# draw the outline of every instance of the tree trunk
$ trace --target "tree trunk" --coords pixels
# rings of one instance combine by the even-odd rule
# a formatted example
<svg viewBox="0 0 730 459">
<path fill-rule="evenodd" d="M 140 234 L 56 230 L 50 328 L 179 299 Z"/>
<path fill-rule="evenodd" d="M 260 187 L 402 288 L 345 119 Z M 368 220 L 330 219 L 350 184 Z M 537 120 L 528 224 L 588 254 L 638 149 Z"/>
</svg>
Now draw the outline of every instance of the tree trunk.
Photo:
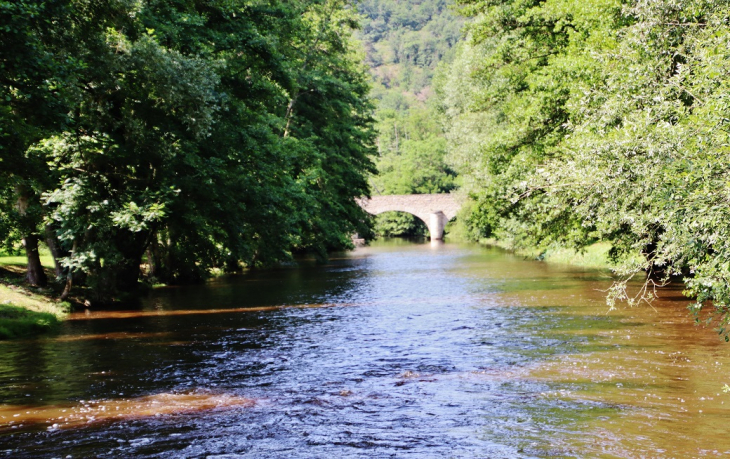
<svg viewBox="0 0 730 459">
<path fill-rule="evenodd" d="M 125 259 L 115 270 L 113 274 L 116 278 L 114 281 L 114 297 L 120 300 L 124 303 L 137 302 L 140 292 L 139 286 L 140 268 L 143 252 Z"/>
<path fill-rule="evenodd" d="M 55 269 L 55 273 L 58 278 L 62 277 L 63 272 L 63 268 L 60 264 L 59 259 L 66 255 L 60 247 L 57 237 L 51 226 L 47 225 L 45 227 L 45 232 L 46 242 L 48 246 L 53 257 Z"/>
<path fill-rule="evenodd" d="M 147 249 L 147 256 L 149 267 L 148 275 L 150 278 L 159 279 L 163 275 L 162 271 L 163 265 L 157 234 L 156 234 L 151 237 L 151 239 Z"/>
<path fill-rule="evenodd" d="M 22 222 L 23 232 L 29 233 L 22 238 L 22 243 L 25 248 L 27 259 L 27 271 L 26 278 L 29 283 L 36 286 L 45 286 L 47 283 L 47 278 L 41 264 L 38 249 L 38 236 L 33 229 L 33 218 L 28 211 L 30 204 L 31 194 L 27 186 L 18 183 L 15 188 L 17 199 L 16 206 Z"/>
<path fill-rule="evenodd" d="M 45 286 L 47 283 L 47 277 L 41 264 L 38 248 L 38 236 L 34 235 L 28 235 L 22 240 L 26 253 L 28 262 L 27 267 L 27 280 L 31 285 L 40 286 Z"/>
<path fill-rule="evenodd" d="M 159 265 L 155 255 L 151 247 L 149 247 L 146 254 L 148 263 L 148 267 L 147 276 L 150 278 L 157 278 L 158 272 L 159 274 L 158 265 Z"/>
<path fill-rule="evenodd" d="M 64 289 L 60 297 L 61 301 L 63 301 L 67 300 L 71 292 L 71 290 L 73 286 L 73 276 L 70 272 L 67 276 L 66 281 L 66 285 L 65 283 Z"/>
<path fill-rule="evenodd" d="M 73 279 L 74 273 L 70 268 L 66 274 L 66 283 L 60 299 L 63 301 L 67 300 L 71 292 L 73 285 Z M 74 238 L 71 254 L 75 253 L 77 249 L 78 245 L 78 240 Z"/>
</svg>

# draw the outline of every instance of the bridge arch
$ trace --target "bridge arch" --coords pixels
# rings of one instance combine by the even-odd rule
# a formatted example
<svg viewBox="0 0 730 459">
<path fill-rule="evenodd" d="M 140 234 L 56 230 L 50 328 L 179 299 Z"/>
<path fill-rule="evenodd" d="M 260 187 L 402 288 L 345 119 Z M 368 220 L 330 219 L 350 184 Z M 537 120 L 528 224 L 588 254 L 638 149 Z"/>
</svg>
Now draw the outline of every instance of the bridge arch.
<svg viewBox="0 0 730 459">
<path fill-rule="evenodd" d="M 413 195 L 397 195 L 375 196 L 369 199 L 365 198 L 360 199 L 359 203 L 364 210 L 374 215 L 390 211 L 397 211 L 409 213 L 422 220 L 428 228 L 431 240 L 442 240 L 445 226 L 448 221 L 455 217 L 461 206 L 452 194 L 415 194 Z"/>
</svg>

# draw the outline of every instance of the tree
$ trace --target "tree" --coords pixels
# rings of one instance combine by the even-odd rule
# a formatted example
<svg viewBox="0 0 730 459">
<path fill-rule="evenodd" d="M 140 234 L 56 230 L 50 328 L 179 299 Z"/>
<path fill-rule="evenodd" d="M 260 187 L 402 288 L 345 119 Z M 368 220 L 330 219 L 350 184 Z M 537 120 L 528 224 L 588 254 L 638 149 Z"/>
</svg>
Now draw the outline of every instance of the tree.
<svg viewBox="0 0 730 459">
<path fill-rule="evenodd" d="M 84 282 L 94 303 L 104 303 L 136 290 L 143 260 L 151 276 L 173 283 L 203 279 L 213 267 L 232 270 L 284 261 L 297 251 L 312 251 L 324 259 L 328 251 L 351 246 L 350 233 L 368 231 L 368 219 L 354 198 L 370 193 L 365 173 L 372 172 L 373 133 L 368 80 L 350 36 L 356 24 L 351 4 L 338 0 L 307 2 L 260 2 L 217 0 L 210 2 L 19 3 L 2 4 L 12 40 L 31 47 L 22 51 L 39 57 L 27 64 L 11 52 L 4 61 L 17 81 L 2 86 L 12 106 L 2 111 L 3 123 L 25 135 L 2 137 L 17 142 L 12 151 L 4 146 L 2 184 L 17 184 L 13 193 L 3 192 L 0 212 L 7 245 L 22 234 L 31 248 L 44 226 L 53 240 L 59 238 L 67 295 L 74 282 Z M 33 115 L 20 83 L 47 100 L 42 117 Z M 58 75 L 67 75 L 69 91 L 58 92 Z M 39 10 L 48 14 L 45 20 L 37 19 Z"/>
<path fill-rule="evenodd" d="M 544 2 L 505 2 L 463 1 L 464 12 L 478 17 L 453 66 L 439 78 L 442 110 L 448 121 L 450 158 L 475 201 L 469 220 L 476 235 L 512 239 L 516 244 L 544 246 L 557 243 L 579 249 L 597 240 L 610 241 L 616 270 L 623 277 L 610 291 L 609 302 L 625 298 L 631 302 L 652 297 L 650 287 L 681 275 L 698 311 L 711 303 L 726 325 L 730 300 L 728 283 L 727 218 L 725 192 L 727 130 L 725 126 L 727 71 L 727 3 L 690 0 L 670 3 L 642 2 L 626 5 L 610 1 L 575 2 L 568 0 L 551 0 Z M 636 297 L 627 293 L 627 279 L 646 273 L 646 281 Z"/>
<path fill-rule="evenodd" d="M 563 193 L 553 193 L 557 202 L 574 205 L 576 213 L 602 238 L 613 242 L 613 255 L 625 280 L 646 271 L 650 275 L 648 282 L 665 282 L 676 276 L 684 277 L 688 294 L 696 297 L 695 311 L 699 311 L 711 302 L 726 324 L 728 307 L 728 253 L 723 242 L 727 233 L 727 212 L 724 205 L 727 133 L 723 114 L 726 110 L 727 54 L 721 51 L 727 44 L 727 5 L 711 2 L 683 1 L 672 5 L 640 3 L 624 12 L 633 20 L 624 30 L 614 50 L 597 55 L 606 84 L 584 89 L 582 116 L 576 118 L 572 137 L 565 147 L 566 157 L 545 171 L 546 186 L 565 188 Z M 619 282 L 612 291 L 612 299 L 643 299 L 650 295 L 628 296 L 625 282 Z"/>
<path fill-rule="evenodd" d="M 64 0 L 37 1 L 26 0 L 21 2 L 0 1 L 0 8 L 0 109 L 0 187 L 5 191 L 0 199 L 0 214 L 3 218 L 1 237 L 5 246 L 11 246 L 18 238 L 22 241 L 28 260 L 27 279 L 33 285 L 45 285 L 46 279 L 38 253 L 38 243 L 42 233 L 43 210 L 40 205 L 40 195 L 48 184 L 50 172 L 42 159 L 28 154 L 27 149 L 36 142 L 64 128 L 68 123 L 67 114 L 75 85 L 75 73 L 81 66 L 73 56 L 73 42 L 69 18 L 72 4 Z"/>
<path fill-rule="evenodd" d="M 533 175 L 544 165 L 560 155 L 559 146 L 569 133 L 566 127 L 571 115 L 568 107 L 579 94 L 576 82 L 589 77 L 595 68 L 584 49 L 611 37 L 620 22 L 620 3 L 610 0 L 584 3 L 562 0 L 544 2 L 536 1 L 462 1 L 462 12 L 477 17 L 469 29 L 469 35 L 448 74 L 440 77 L 438 90 L 447 124 L 447 137 L 450 142 L 449 162 L 462 175 L 466 190 L 478 204 L 468 219 L 480 237 L 509 238 L 519 245 L 548 244 L 556 242 L 578 246 L 592 239 L 568 208 L 550 208 L 541 192 L 533 190 Z"/>
</svg>

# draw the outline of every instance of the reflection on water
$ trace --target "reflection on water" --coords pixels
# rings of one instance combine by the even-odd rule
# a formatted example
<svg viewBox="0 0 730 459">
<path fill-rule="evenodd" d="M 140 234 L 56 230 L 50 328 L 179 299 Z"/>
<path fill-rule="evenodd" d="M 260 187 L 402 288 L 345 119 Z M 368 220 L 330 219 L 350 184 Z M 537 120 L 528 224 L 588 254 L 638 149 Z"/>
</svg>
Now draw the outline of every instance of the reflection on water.
<svg viewBox="0 0 730 459">
<path fill-rule="evenodd" d="M 619 457 L 719 457 L 730 454 L 730 439 L 726 431 L 730 395 L 724 393 L 730 350 L 710 329 L 694 326 L 679 288 L 663 290 L 655 306 L 607 311 L 603 292 L 612 282 L 606 273 L 524 261 L 495 249 L 447 244 L 380 244 L 333 258 L 329 265 L 291 268 L 219 279 L 202 286 L 155 290 L 141 310 L 81 313 L 65 324 L 63 334 L 45 339 L 0 343 L 0 457 L 227 457 Z"/>
<path fill-rule="evenodd" d="M 70 314 L 67 319 L 72 321 L 102 319 L 115 319 L 136 318 L 160 316 L 173 316 L 190 315 L 213 314 L 231 314 L 249 312 L 272 311 L 284 308 L 294 307 L 293 305 L 284 305 L 280 306 L 271 306 L 236 308 L 214 309 L 184 310 L 157 310 L 111 311 L 88 311 Z M 295 307 L 304 308 L 337 306 L 334 304 L 298 304 Z"/>
<path fill-rule="evenodd" d="M 29 425 L 46 425 L 49 430 L 76 427 L 108 421 L 117 421 L 189 413 L 242 406 L 252 406 L 255 402 L 249 399 L 230 395 L 199 392 L 190 392 L 186 393 L 163 393 L 128 399 L 80 401 L 74 404 L 35 406 L 19 406 L 7 405 L 0 407 L 0 432 L 22 428 Z"/>
</svg>

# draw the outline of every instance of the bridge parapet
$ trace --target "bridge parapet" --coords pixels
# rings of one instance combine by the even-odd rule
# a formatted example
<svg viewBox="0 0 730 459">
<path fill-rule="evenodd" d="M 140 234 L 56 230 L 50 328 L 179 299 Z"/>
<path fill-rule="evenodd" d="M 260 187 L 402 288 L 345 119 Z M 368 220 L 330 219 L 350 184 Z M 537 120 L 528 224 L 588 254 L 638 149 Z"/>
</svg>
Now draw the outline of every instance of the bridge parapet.
<svg viewBox="0 0 730 459">
<path fill-rule="evenodd" d="M 453 194 L 414 194 L 412 195 L 396 195 L 374 196 L 370 199 L 365 198 L 359 199 L 359 204 L 369 213 L 376 215 L 389 211 L 398 211 L 410 213 L 421 219 L 427 226 L 432 240 L 442 240 L 445 224 L 457 215 L 461 205 Z"/>
</svg>

